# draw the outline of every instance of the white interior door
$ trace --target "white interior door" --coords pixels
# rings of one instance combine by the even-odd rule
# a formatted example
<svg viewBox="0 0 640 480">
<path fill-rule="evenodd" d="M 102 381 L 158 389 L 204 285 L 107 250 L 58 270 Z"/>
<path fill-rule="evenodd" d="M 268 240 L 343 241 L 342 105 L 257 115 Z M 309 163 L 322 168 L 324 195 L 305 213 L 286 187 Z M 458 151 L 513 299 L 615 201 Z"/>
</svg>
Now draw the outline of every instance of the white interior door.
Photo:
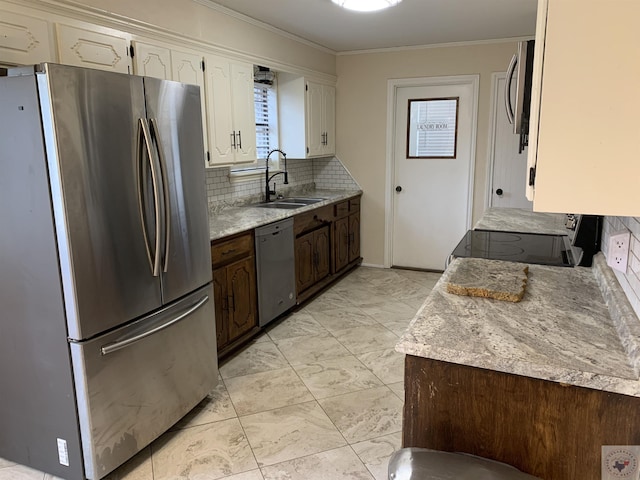
<svg viewBox="0 0 640 480">
<path fill-rule="evenodd" d="M 430 85 L 396 87 L 394 139 L 393 151 L 394 179 L 391 265 L 396 266 L 443 271 L 446 259 L 470 226 L 471 218 L 471 203 L 477 109 L 477 76 L 467 76 L 438 79 L 428 79 Z M 439 99 L 456 99 L 458 117 L 450 111 L 440 118 L 438 111 Z M 419 118 L 415 116 L 423 105 L 431 112 Z M 409 118 L 410 110 L 414 115 Z"/>
<path fill-rule="evenodd" d="M 522 154 L 518 154 L 519 144 L 519 135 L 513 134 L 513 126 L 508 122 L 504 102 L 504 95 L 506 79 L 506 74 L 500 74 L 494 74 L 493 83 L 494 114 L 492 120 L 492 137 L 491 141 L 492 149 L 492 176 L 489 194 L 489 206 L 498 207 L 519 208 L 532 210 L 533 202 L 527 200 L 525 190 L 527 163 L 527 147 Z M 512 87 L 512 101 L 515 102 L 515 81 Z"/>
</svg>

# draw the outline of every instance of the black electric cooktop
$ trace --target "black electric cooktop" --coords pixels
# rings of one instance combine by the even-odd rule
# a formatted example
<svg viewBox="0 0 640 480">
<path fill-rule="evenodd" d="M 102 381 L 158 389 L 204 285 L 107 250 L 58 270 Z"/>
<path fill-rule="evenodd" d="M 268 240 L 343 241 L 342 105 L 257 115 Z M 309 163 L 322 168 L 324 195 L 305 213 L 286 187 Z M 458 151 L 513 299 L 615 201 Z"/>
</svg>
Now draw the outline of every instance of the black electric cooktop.
<svg viewBox="0 0 640 480">
<path fill-rule="evenodd" d="M 452 253 L 452 257 L 470 257 L 554 266 L 573 266 L 574 262 L 568 237 L 564 235 L 555 235 L 479 230 L 469 230 L 462 239 Z"/>
</svg>

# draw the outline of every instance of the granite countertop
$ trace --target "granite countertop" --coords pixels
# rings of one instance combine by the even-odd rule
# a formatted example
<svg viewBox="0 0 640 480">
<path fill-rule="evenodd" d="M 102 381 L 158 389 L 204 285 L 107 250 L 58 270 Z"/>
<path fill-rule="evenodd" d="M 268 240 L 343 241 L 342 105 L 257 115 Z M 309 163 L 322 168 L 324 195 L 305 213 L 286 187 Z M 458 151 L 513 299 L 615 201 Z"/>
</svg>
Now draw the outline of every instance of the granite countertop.
<svg viewBox="0 0 640 480">
<path fill-rule="evenodd" d="M 556 213 L 547 213 L 533 212 L 525 209 L 507 208 L 498 208 L 492 207 L 487 210 L 479 221 L 475 224 L 474 229 L 479 229 L 530 233 L 553 234 L 568 235 L 569 232 L 565 226 L 565 215 Z"/>
<path fill-rule="evenodd" d="M 295 209 L 275 209 L 263 208 L 249 205 L 239 206 L 228 206 L 210 211 L 209 219 L 210 231 L 210 240 L 214 240 L 252 229 L 321 207 L 326 205 L 362 194 L 362 190 L 306 190 L 302 196 L 313 198 L 324 198 L 324 201 Z"/>
<path fill-rule="evenodd" d="M 518 303 L 450 294 L 446 292 L 446 283 L 464 259 L 456 259 L 444 273 L 396 346 L 398 352 L 416 356 L 634 396 L 640 396 L 640 358 L 638 344 L 640 325 L 606 261 L 601 253 L 594 257 L 594 266 L 590 268 L 577 267 L 573 268 L 529 265 L 529 280 L 523 300 Z"/>
</svg>

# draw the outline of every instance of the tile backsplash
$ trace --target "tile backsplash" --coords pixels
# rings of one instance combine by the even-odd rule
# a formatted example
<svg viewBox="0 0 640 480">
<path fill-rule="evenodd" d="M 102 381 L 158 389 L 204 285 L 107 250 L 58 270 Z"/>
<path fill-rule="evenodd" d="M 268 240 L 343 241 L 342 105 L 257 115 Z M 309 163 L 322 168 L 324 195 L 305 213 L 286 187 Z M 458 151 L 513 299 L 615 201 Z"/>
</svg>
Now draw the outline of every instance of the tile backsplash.
<svg viewBox="0 0 640 480">
<path fill-rule="evenodd" d="M 276 176 L 269 184 L 276 183 L 276 192 L 286 194 L 290 191 L 295 191 L 314 186 L 319 189 L 337 190 L 350 189 L 358 189 L 359 187 L 346 169 L 338 159 L 333 157 L 314 159 L 288 159 L 287 164 L 289 184 L 284 186 L 282 176 Z M 229 167 L 206 169 L 206 186 L 209 205 L 230 204 L 238 204 L 261 200 L 265 189 L 264 177 L 243 180 L 237 177 L 231 180 Z"/>
<path fill-rule="evenodd" d="M 602 250 L 605 256 L 607 255 L 610 235 L 625 230 L 629 231 L 631 235 L 629 256 L 627 269 L 626 273 L 614 270 L 616 276 L 636 314 L 640 317 L 640 217 L 618 217 L 606 216 L 603 227 Z"/>
</svg>

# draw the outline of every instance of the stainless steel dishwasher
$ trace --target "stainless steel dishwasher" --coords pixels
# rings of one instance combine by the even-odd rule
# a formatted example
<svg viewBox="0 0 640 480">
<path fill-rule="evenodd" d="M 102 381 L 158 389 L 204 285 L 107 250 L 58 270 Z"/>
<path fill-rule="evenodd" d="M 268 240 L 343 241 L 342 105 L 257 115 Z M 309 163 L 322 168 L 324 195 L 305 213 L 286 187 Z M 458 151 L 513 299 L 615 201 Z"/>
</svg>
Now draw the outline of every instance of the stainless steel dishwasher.
<svg viewBox="0 0 640 480">
<path fill-rule="evenodd" d="M 261 227 L 255 229 L 258 295 L 259 321 L 260 327 L 265 325 L 292 307 L 296 302 L 295 263 L 293 225 L 293 217 Z"/>
</svg>

